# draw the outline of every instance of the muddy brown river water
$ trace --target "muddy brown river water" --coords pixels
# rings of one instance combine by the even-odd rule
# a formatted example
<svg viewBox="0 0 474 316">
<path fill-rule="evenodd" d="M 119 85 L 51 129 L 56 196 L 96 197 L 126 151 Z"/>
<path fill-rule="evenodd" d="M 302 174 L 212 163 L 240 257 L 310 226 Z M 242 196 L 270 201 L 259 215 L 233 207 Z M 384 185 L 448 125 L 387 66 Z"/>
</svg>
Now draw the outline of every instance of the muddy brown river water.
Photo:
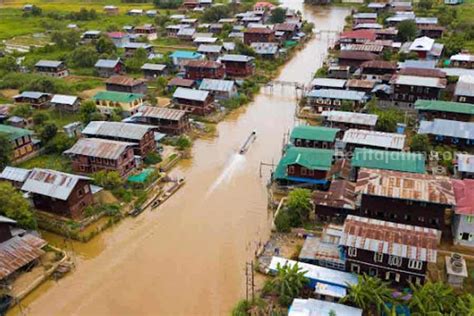
<svg viewBox="0 0 474 316">
<path fill-rule="evenodd" d="M 70 274 L 57 282 L 49 281 L 43 284 L 23 301 L 21 311 L 17 306 L 8 314 L 50 315 L 226 315 L 245 292 L 245 263 L 253 258 L 257 246 L 267 240 L 270 229 L 270 215 L 267 211 L 267 195 L 266 186 L 270 173 L 269 168 L 263 169 L 263 176 L 259 178 L 259 162 L 276 162 L 280 159 L 283 135 L 295 124 L 294 116 L 296 100 L 294 88 L 274 86 L 273 91 L 265 87 L 250 105 L 235 112 L 217 126 L 218 137 L 196 141 L 193 148 L 193 158 L 177 167 L 173 174 L 186 176 L 187 184 L 160 208 L 154 211 L 147 210 L 136 218 L 128 219 L 85 244 L 74 243 L 68 247 L 74 251 L 77 268 Z M 283 67 L 277 80 L 308 83 L 326 55 L 329 42 L 336 35 L 324 33 L 315 37 Z M 304 6 L 300 0 L 288 0 L 283 4 L 301 11 L 306 19 L 314 23 L 317 30 L 342 30 L 348 9 Z M 258 137 L 243 157 L 236 154 L 240 146 L 255 128 Z M 54 244 L 63 247 L 63 240 L 47 233 L 44 237 Z"/>
</svg>

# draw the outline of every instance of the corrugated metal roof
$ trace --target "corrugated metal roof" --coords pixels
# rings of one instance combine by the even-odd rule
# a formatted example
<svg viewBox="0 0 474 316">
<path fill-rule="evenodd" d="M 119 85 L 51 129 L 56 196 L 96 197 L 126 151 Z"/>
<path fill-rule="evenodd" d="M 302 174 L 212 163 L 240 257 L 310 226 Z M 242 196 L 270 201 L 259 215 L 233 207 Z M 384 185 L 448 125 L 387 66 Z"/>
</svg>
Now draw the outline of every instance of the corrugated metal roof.
<svg viewBox="0 0 474 316">
<path fill-rule="evenodd" d="M 119 75 L 114 75 L 107 79 L 106 82 L 107 84 L 111 84 L 127 86 L 134 86 L 142 84 L 145 82 L 143 79 L 135 79 L 131 77 Z"/>
<path fill-rule="evenodd" d="M 171 86 L 186 87 L 192 87 L 194 84 L 194 80 L 190 79 L 186 79 L 178 77 L 174 77 L 169 81 L 167 85 L 173 87 Z"/>
<path fill-rule="evenodd" d="M 340 244 L 349 247 L 366 250 L 379 253 L 426 262 L 435 263 L 437 259 L 437 247 L 440 242 L 441 236 L 441 231 L 435 229 L 396 223 L 356 216 L 352 215 L 348 215 L 344 224 L 344 233 L 340 240 Z"/>
<path fill-rule="evenodd" d="M 371 126 L 375 126 L 379 115 L 352 112 L 334 111 L 325 111 L 321 113 L 323 117 L 326 117 L 326 120 L 332 122 L 339 122 L 349 124 L 355 124 Z"/>
<path fill-rule="evenodd" d="M 474 55 L 466 53 L 458 53 L 460 54 L 452 55 L 450 58 L 451 61 L 459 61 L 474 62 Z"/>
<path fill-rule="evenodd" d="M 383 132 L 362 130 L 356 129 L 348 129 L 344 134 L 343 138 L 343 142 L 353 144 L 372 146 L 381 148 L 390 149 L 402 150 L 404 148 L 406 136 L 401 134 L 389 133 Z"/>
<path fill-rule="evenodd" d="M 446 78 L 446 73 L 443 71 L 439 69 L 424 68 L 410 67 L 405 67 L 401 69 L 400 69 L 398 73 L 400 75 L 414 76 L 421 77 Z"/>
<path fill-rule="evenodd" d="M 334 208 L 343 209 L 341 208 L 353 210 L 356 208 L 356 201 L 355 184 L 351 182 L 344 180 L 335 180 L 331 182 L 330 187 L 328 191 L 313 191 L 313 200 L 315 205 L 319 205 L 326 206 Z M 317 206 L 316 208 L 316 214 L 317 212 Z"/>
<path fill-rule="evenodd" d="M 319 98 L 334 99 L 343 100 L 364 101 L 368 98 L 365 92 L 350 90 L 325 89 L 319 89 L 317 90 L 313 90 L 308 93 L 306 97 Z"/>
<path fill-rule="evenodd" d="M 137 145 L 129 142 L 124 142 L 109 140 L 94 138 L 80 138 L 74 146 L 64 152 L 64 154 L 69 155 L 81 155 L 115 160 L 119 158 L 129 147 Z"/>
<path fill-rule="evenodd" d="M 419 111 L 421 110 L 426 111 L 436 111 L 445 112 L 460 113 L 465 114 L 474 115 L 474 104 L 466 103 L 455 102 L 435 100 L 420 100 L 420 99 L 415 102 L 415 109 Z"/>
<path fill-rule="evenodd" d="M 34 91 L 23 91 L 21 94 L 14 96 L 14 99 L 21 97 L 24 98 L 38 99 L 44 96 L 48 96 L 51 94 L 42 92 Z"/>
<path fill-rule="evenodd" d="M 212 45 L 200 44 L 197 50 L 198 52 L 203 53 L 220 53 L 222 50 L 223 46 L 221 45 Z"/>
<path fill-rule="evenodd" d="M 167 66 L 164 64 L 158 64 L 146 63 L 140 68 L 143 70 L 147 70 L 164 71 Z"/>
<path fill-rule="evenodd" d="M 62 200 L 67 200 L 75 187 L 79 180 L 91 180 L 90 178 L 61 172 L 54 170 L 48 169 L 34 168 L 31 172 L 21 188 L 22 191 L 29 192 Z"/>
<path fill-rule="evenodd" d="M 371 52 L 365 51 L 340 50 L 338 59 L 360 60 L 364 61 L 375 60 L 379 58 L 379 56 L 378 55 Z"/>
<path fill-rule="evenodd" d="M 377 81 L 373 80 L 357 79 L 349 79 L 347 82 L 347 87 L 349 88 L 353 88 L 372 89 L 376 85 Z"/>
<path fill-rule="evenodd" d="M 181 27 L 178 32 L 177 35 L 178 36 L 191 36 L 197 31 L 193 28 L 185 27 Z"/>
<path fill-rule="evenodd" d="M 453 183 L 456 202 L 455 213 L 461 215 L 474 216 L 474 179 L 466 179 L 462 180 L 454 179 L 452 181 Z"/>
<path fill-rule="evenodd" d="M 422 36 L 424 37 L 417 38 L 414 40 L 410 46 L 410 51 L 431 51 L 432 48 L 435 42 L 435 40 L 426 36 Z"/>
<path fill-rule="evenodd" d="M 256 42 L 250 44 L 255 53 L 261 55 L 273 55 L 277 53 L 278 49 L 278 44 L 276 43 Z"/>
<path fill-rule="evenodd" d="M 45 253 L 41 248 L 45 246 L 47 242 L 31 234 L 27 234 L 23 236 L 15 236 L 0 244 L 0 279 L 3 279 L 27 264 L 38 258 Z"/>
<path fill-rule="evenodd" d="M 138 42 L 128 42 L 130 43 L 126 43 L 123 47 L 126 49 L 137 49 L 141 48 L 146 49 L 152 48 L 152 46 L 150 44 Z"/>
<path fill-rule="evenodd" d="M 219 58 L 220 61 L 243 62 L 248 62 L 254 59 L 254 57 L 244 55 L 230 54 L 226 54 Z"/>
<path fill-rule="evenodd" d="M 96 100 L 103 100 L 116 102 L 129 103 L 142 98 L 145 96 L 143 94 L 129 93 L 124 92 L 108 91 L 100 91 L 96 93 L 96 95 L 91 99 Z"/>
<path fill-rule="evenodd" d="M 142 117 L 149 117 L 153 118 L 169 120 L 178 121 L 182 119 L 186 114 L 186 111 L 182 110 L 167 108 L 147 106 L 143 106 L 139 108 L 139 116 Z"/>
<path fill-rule="evenodd" d="M 101 68 L 112 68 L 116 67 L 119 62 L 120 64 L 120 60 L 119 58 L 114 60 L 110 59 L 99 59 L 96 63 L 94 67 Z"/>
<path fill-rule="evenodd" d="M 341 45 L 341 50 L 344 51 L 355 51 L 368 52 L 372 52 L 379 53 L 383 51 L 384 47 L 383 45 L 373 44 L 344 44 L 346 45 Z"/>
<path fill-rule="evenodd" d="M 416 17 L 415 19 L 415 23 L 418 24 L 438 24 L 438 18 L 436 17 Z"/>
<path fill-rule="evenodd" d="M 77 96 L 74 96 L 57 94 L 56 95 L 55 94 L 51 100 L 51 103 L 59 104 L 72 105 L 76 102 L 78 98 Z"/>
<path fill-rule="evenodd" d="M 192 41 L 195 43 L 213 43 L 217 42 L 218 39 L 214 37 L 197 37 Z"/>
<path fill-rule="evenodd" d="M 63 62 L 62 61 L 46 60 L 39 60 L 35 65 L 35 67 L 49 67 L 56 68 L 63 64 Z"/>
<path fill-rule="evenodd" d="M 8 180 L 17 182 L 21 182 L 23 183 L 27 178 L 30 172 L 31 171 L 27 169 L 8 166 L 6 166 L 0 175 L 0 179 Z"/>
<path fill-rule="evenodd" d="M 357 186 L 356 191 L 363 194 L 381 196 L 391 198 L 421 201 L 447 205 L 454 205 L 455 203 L 453 187 L 448 177 L 393 171 L 361 168 L 358 175 Z"/>
<path fill-rule="evenodd" d="M 426 87 L 430 87 L 444 89 L 447 83 L 446 79 L 437 78 L 429 77 L 414 76 L 402 75 L 396 75 L 392 78 L 391 82 L 397 85 L 419 86 Z"/>
<path fill-rule="evenodd" d="M 336 128 L 332 128 L 320 126 L 314 126 L 300 125 L 294 127 L 290 135 L 290 139 L 293 141 L 296 139 L 300 139 L 318 141 L 334 142 L 337 134 L 340 130 Z"/>
<path fill-rule="evenodd" d="M 350 273 L 331 269 L 314 265 L 296 261 L 284 258 L 273 256 L 271 262 L 269 266 L 269 270 L 274 273 L 276 272 L 278 266 L 282 267 L 286 265 L 290 267 L 294 266 L 296 263 L 301 269 L 301 271 L 306 271 L 305 276 L 306 278 L 328 284 L 332 284 L 346 288 L 350 286 L 358 283 L 357 275 Z"/>
<path fill-rule="evenodd" d="M 203 79 L 199 88 L 201 90 L 211 91 L 224 92 L 231 92 L 234 90 L 235 82 L 231 80 L 227 80 L 209 79 L 205 78 L 207 79 Z"/>
<path fill-rule="evenodd" d="M 354 30 L 365 29 L 372 29 L 379 30 L 383 29 L 383 25 L 382 25 L 378 23 L 359 23 L 353 27 Z"/>
<path fill-rule="evenodd" d="M 316 78 L 312 80 L 311 85 L 314 89 L 315 86 L 321 87 L 338 88 L 344 88 L 346 83 L 346 80 L 342 79 L 326 78 Z"/>
<path fill-rule="evenodd" d="M 208 98 L 209 92 L 207 91 L 178 87 L 174 93 L 173 96 L 174 100 L 176 98 L 200 101 L 204 101 Z"/>
<path fill-rule="evenodd" d="M 474 76 L 468 75 L 464 75 L 460 77 L 456 85 L 455 91 L 455 95 L 458 96 L 474 96 Z"/>
<path fill-rule="evenodd" d="M 18 138 L 33 134 L 33 132 L 27 129 L 17 128 L 17 127 L 1 124 L 0 125 L 0 133 L 7 134 L 10 140 L 15 140 Z"/>
<path fill-rule="evenodd" d="M 154 128 L 153 126 L 138 124 L 132 124 L 120 122 L 100 121 L 92 121 L 81 132 L 83 135 L 94 136 L 98 138 L 105 137 L 115 137 L 134 140 L 139 141 L 143 138 L 146 133 Z"/>
<path fill-rule="evenodd" d="M 355 307 L 348 306 L 346 305 L 328 301 L 309 298 L 310 299 L 304 299 L 294 298 L 292 304 L 290 307 L 288 312 L 288 316 L 319 316 L 328 315 L 335 314 L 333 315 L 354 316 L 362 316 L 363 310 Z"/>
<path fill-rule="evenodd" d="M 429 134 L 470 140 L 474 140 L 474 122 L 463 122 L 451 120 L 437 119 L 433 121 L 421 121 L 418 131 L 419 134 Z"/>
<path fill-rule="evenodd" d="M 208 60 L 190 60 L 184 65 L 186 69 L 187 68 L 210 68 L 217 69 L 222 67 L 222 65 L 220 62 Z"/>
</svg>

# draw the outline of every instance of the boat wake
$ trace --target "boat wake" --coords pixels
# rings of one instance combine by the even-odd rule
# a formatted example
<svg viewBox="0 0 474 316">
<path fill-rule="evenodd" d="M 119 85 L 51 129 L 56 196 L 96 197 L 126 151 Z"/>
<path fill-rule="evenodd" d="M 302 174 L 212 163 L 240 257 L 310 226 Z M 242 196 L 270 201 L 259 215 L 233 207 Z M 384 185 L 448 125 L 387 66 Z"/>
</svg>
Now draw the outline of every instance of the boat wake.
<svg viewBox="0 0 474 316">
<path fill-rule="evenodd" d="M 206 195 L 206 198 L 210 196 L 218 187 L 230 181 L 236 172 L 236 171 L 241 170 L 244 165 L 246 160 L 244 155 L 238 153 L 234 153 L 227 163 L 223 171 L 219 176 L 209 188 Z"/>
</svg>

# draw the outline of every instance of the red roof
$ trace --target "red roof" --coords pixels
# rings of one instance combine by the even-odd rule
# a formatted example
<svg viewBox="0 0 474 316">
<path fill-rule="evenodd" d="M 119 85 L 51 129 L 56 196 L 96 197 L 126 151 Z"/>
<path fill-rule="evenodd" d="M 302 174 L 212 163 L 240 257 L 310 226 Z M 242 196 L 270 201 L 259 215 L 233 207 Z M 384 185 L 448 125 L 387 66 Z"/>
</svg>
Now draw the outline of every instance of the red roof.
<svg viewBox="0 0 474 316">
<path fill-rule="evenodd" d="M 461 180 L 453 179 L 452 181 L 453 185 L 456 203 L 455 213 L 465 215 L 474 215 L 474 180 L 470 179 Z"/>
<path fill-rule="evenodd" d="M 341 39 L 366 39 L 372 41 L 376 40 L 376 34 L 375 30 L 369 30 L 371 29 L 367 30 L 357 30 L 342 32 L 340 36 Z"/>
<path fill-rule="evenodd" d="M 168 82 L 168 86 L 189 87 L 187 88 L 189 88 L 193 86 L 194 84 L 194 80 L 188 79 L 184 79 L 179 77 L 175 77 Z"/>
<path fill-rule="evenodd" d="M 195 68 L 218 68 L 222 67 L 222 64 L 219 62 L 207 60 L 189 60 L 185 65 L 186 68 L 190 67 Z"/>
<path fill-rule="evenodd" d="M 401 75 L 418 76 L 423 77 L 444 78 L 446 77 L 446 73 L 438 69 L 418 68 L 411 67 L 407 67 L 400 70 L 399 73 Z"/>
<path fill-rule="evenodd" d="M 274 32 L 274 31 L 268 28 L 264 27 L 257 27 L 255 28 L 251 28 L 247 29 L 244 33 L 264 34 L 270 34 Z"/>
<path fill-rule="evenodd" d="M 263 1 L 259 2 L 256 2 L 254 6 L 254 10 L 256 8 L 268 8 L 270 9 L 275 7 L 275 5 L 269 2 Z"/>
<path fill-rule="evenodd" d="M 125 37 L 126 33 L 122 32 L 110 32 L 106 34 L 111 38 L 120 38 Z"/>
<path fill-rule="evenodd" d="M 284 31 L 291 32 L 292 32 L 296 30 L 297 26 L 295 23 L 279 23 L 281 24 L 276 24 L 274 28 L 277 31 L 281 31 L 286 32 Z"/>
</svg>

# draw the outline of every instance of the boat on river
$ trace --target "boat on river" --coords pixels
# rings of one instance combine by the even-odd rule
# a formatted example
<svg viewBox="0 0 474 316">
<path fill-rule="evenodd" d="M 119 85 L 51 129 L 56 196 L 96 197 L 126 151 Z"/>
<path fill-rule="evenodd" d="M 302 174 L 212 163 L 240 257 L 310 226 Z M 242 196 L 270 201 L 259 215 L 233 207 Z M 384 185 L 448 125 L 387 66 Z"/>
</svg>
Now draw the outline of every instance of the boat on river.
<svg viewBox="0 0 474 316">
<path fill-rule="evenodd" d="M 243 155 L 244 154 L 247 152 L 251 144 L 255 141 L 256 137 L 256 130 L 253 130 L 244 143 L 241 147 L 239 151 L 239 154 Z"/>
<path fill-rule="evenodd" d="M 181 178 L 176 181 L 174 181 L 172 186 L 169 188 L 162 194 L 156 199 L 152 202 L 151 206 L 151 210 L 152 210 L 158 207 L 162 204 L 168 199 L 175 193 L 185 184 L 185 178 Z"/>
</svg>

